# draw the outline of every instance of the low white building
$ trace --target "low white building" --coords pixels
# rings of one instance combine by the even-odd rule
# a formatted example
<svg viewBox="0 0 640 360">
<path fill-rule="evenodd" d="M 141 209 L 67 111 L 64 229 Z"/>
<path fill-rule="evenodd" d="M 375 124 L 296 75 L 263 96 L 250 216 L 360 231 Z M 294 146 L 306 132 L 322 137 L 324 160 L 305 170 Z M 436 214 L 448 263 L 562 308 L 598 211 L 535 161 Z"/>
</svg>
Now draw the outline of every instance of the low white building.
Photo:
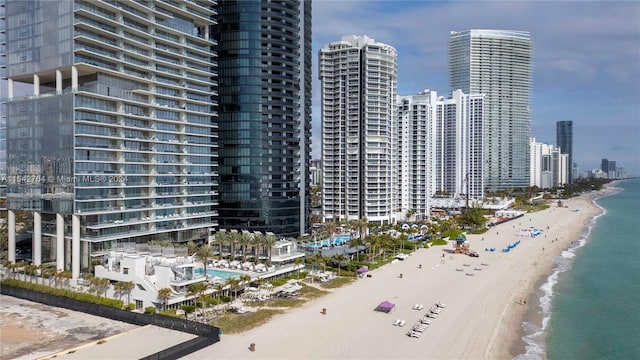
<svg viewBox="0 0 640 360">
<path fill-rule="evenodd" d="M 201 282 L 221 282 L 225 280 L 216 276 L 205 277 L 203 264 L 187 254 L 186 248 L 163 247 L 140 244 L 127 244 L 129 245 L 110 252 L 104 256 L 102 265 L 95 265 L 94 275 L 98 278 L 106 278 L 113 282 L 131 282 L 135 285 L 132 290 L 126 294 L 117 294 L 113 288 L 108 289 L 106 296 L 119 299 L 135 304 L 136 310 L 151 306 L 158 308 L 164 308 L 163 300 L 158 298 L 158 289 L 167 288 L 172 289 L 172 295 L 166 302 L 166 307 L 179 309 L 183 305 L 193 303 L 195 296 L 187 296 L 189 286 Z M 208 266 L 208 269 L 226 273 L 236 273 L 238 278 L 244 274 L 248 275 L 252 278 L 261 278 L 268 279 L 280 276 L 284 276 L 296 271 L 295 260 L 304 257 L 305 253 L 297 251 L 297 242 L 282 239 L 272 245 L 270 261 L 272 265 L 268 267 L 256 267 L 255 271 L 242 271 L 247 269 L 239 267 L 235 270 L 223 267 Z M 211 260 L 211 264 L 218 263 Z M 212 288 L 207 292 L 214 292 Z"/>
</svg>

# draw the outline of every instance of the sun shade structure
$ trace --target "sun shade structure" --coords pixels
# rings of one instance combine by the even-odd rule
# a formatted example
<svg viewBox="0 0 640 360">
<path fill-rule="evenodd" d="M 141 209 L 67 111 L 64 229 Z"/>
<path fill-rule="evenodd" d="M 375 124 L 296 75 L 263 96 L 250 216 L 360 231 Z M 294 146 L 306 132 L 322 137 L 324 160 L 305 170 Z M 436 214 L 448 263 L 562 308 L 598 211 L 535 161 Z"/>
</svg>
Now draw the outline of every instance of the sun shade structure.
<svg viewBox="0 0 640 360">
<path fill-rule="evenodd" d="M 395 304 L 389 302 L 389 301 L 385 301 L 381 303 L 373 310 L 378 311 L 388 313 L 395 307 Z"/>
<path fill-rule="evenodd" d="M 368 272 L 369 270 L 367 266 L 364 266 L 362 267 L 358 269 L 357 268 L 357 273 L 360 274 Z"/>
</svg>

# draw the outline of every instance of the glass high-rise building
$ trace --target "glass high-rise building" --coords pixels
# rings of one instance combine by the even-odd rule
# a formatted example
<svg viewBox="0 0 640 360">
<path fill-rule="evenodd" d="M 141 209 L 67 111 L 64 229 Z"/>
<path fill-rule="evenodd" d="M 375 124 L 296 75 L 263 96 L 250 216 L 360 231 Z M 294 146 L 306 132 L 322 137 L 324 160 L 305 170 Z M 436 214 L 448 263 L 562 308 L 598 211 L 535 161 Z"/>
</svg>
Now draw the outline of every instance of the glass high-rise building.
<svg viewBox="0 0 640 360">
<path fill-rule="evenodd" d="M 217 8 L 219 22 L 214 28 L 214 36 L 221 41 L 217 48 L 219 81 L 220 179 L 219 228 L 267 232 L 282 236 L 298 236 L 307 232 L 310 213 L 310 193 L 308 167 L 310 162 L 311 112 L 311 2 L 303 0 L 231 0 L 220 2 Z"/>
<path fill-rule="evenodd" d="M 394 221 L 398 186 L 395 167 L 397 135 L 397 50 L 391 46 L 376 42 L 372 38 L 350 35 L 324 46 L 319 53 L 319 77 L 321 81 L 322 121 L 323 201 L 323 219 L 332 221 L 368 219 L 368 221 L 382 224 Z"/>
<path fill-rule="evenodd" d="M 531 123 L 531 94 L 533 49 L 529 33 L 521 31 L 495 30 L 469 30 L 460 32 L 451 32 L 449 43 L 449 83 L 451 91 L 460 89 L 466 94 L 485 94 L 484 133 L 484 182 L 487 190 L 492 191 L 509 188 L 523 188 L 529 186 L 529 142 Z"/>
<path fill-rule="evenodd" d="M 215 226 L 217 199 L 217 128 L 215 43 L 209 29 L 215 24 L 215 1 L 84 1 L 6 0 L 6 79 L 8 83 L 7 122 L 9 237 L 9 260 L 15 261 L 15 210 L 33 211 L 33 263 L 55 261 L 58 269 L 70 269 L 74 279 L 95 258 L 125 242 L 145 242 L 151 240 L 168 240 L 177 242 L 207 240 L 210 227 Z M 33 89 L 28 96 L 15 96 L 18 83 Z"/>
<path fill-rule="evenodd" d="M 573 184 L 573 159 L 572 155 L 573 143 L 573 125 L 572 121 L 558 121 L 556 124 L 556 144 L 561 150 L 562 154 L 567 154 L 568 156 L 569 169 L 568 174 L 568 182 Z"/>
<path fill-rule="evenodd" d="M 5 96 L 6 98 L 4 84 L 0 84 L 0 178 L 4 179 L 6 172 L 6 107 Z M 6 25 L 5 8 L 6 0 L 0 0 L 0 79 L 6 79 L 6 53 L 4 50 L 6 47 Z M 1 180 L 0 184 L 2 184 Z"/>
</svg>

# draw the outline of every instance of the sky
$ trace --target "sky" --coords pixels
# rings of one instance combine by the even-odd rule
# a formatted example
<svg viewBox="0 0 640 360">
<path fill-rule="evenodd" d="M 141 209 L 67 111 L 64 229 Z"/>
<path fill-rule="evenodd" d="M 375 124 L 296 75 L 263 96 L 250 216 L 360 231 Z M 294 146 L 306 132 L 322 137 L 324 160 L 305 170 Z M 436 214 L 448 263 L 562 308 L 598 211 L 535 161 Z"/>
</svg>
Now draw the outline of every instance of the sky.
<svg viewBox="0 0 640 360">
<path fill-rule="evenodd" d="M 367 1 L 345 0 L 313 0 L 313 109 L 312 142 L 313 158 L 319 158 L 321 145 L 320 84 L 318 77 L 318 51 L 329 42 L 339 41 L 343 35 L 364 35 L 398 49 L 398 94 L 409 95 L 427 89 L 434 90 L 444 96 L 448 96 L 447 46 L 450 32 L 472 29 L 496 29 L 528 31 L 531 35 L 534 49 L 532 95 L 532 117 L 531 134 L 537 141 L 556 145 L 556 121 L 573 120 L 573 158 L 581 172 L 599 168 L 602 158 L 614 160 L 632 175 L 640 175 L 640 2 L 634 1 L 451 1 L 419 1 L 385 0 Z"/>
</svg>

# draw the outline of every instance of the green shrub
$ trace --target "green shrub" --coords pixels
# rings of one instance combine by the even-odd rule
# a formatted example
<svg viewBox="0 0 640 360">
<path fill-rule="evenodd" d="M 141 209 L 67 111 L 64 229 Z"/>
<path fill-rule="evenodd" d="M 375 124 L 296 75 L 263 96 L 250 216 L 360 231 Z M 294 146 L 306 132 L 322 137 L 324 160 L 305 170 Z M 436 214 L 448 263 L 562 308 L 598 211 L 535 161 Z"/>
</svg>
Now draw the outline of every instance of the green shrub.
<svg viewBox="0 0 640 360">
<path fill-rule="evenodd" d="M 275 287 L 281 286 L 287 283 L 287 279 L 281 278 L 279 279 L 275 279 L 271 280 L 271 284 Z"/>
<path fill-rule="evenodd" d="M 144 313 L 147 314 L 155 314 L 156 312 L 156 308 L 153 306 L 149 306 L 144 309 Z"/>
<path fill-rule="evenodd" d="M 57 296 L 61 296 L 85 302 L 113 307 L 121 309 L 124 303 L 120 300 L 101 297 L 92 294 L 80 292 L 75 292 L 70 290 L 54 288 L 46 285 L 32 283 L 14 279 L 6 279 L 1 282 L 1 284 L 9 285 L 42 293 Z"/>
</svg>

